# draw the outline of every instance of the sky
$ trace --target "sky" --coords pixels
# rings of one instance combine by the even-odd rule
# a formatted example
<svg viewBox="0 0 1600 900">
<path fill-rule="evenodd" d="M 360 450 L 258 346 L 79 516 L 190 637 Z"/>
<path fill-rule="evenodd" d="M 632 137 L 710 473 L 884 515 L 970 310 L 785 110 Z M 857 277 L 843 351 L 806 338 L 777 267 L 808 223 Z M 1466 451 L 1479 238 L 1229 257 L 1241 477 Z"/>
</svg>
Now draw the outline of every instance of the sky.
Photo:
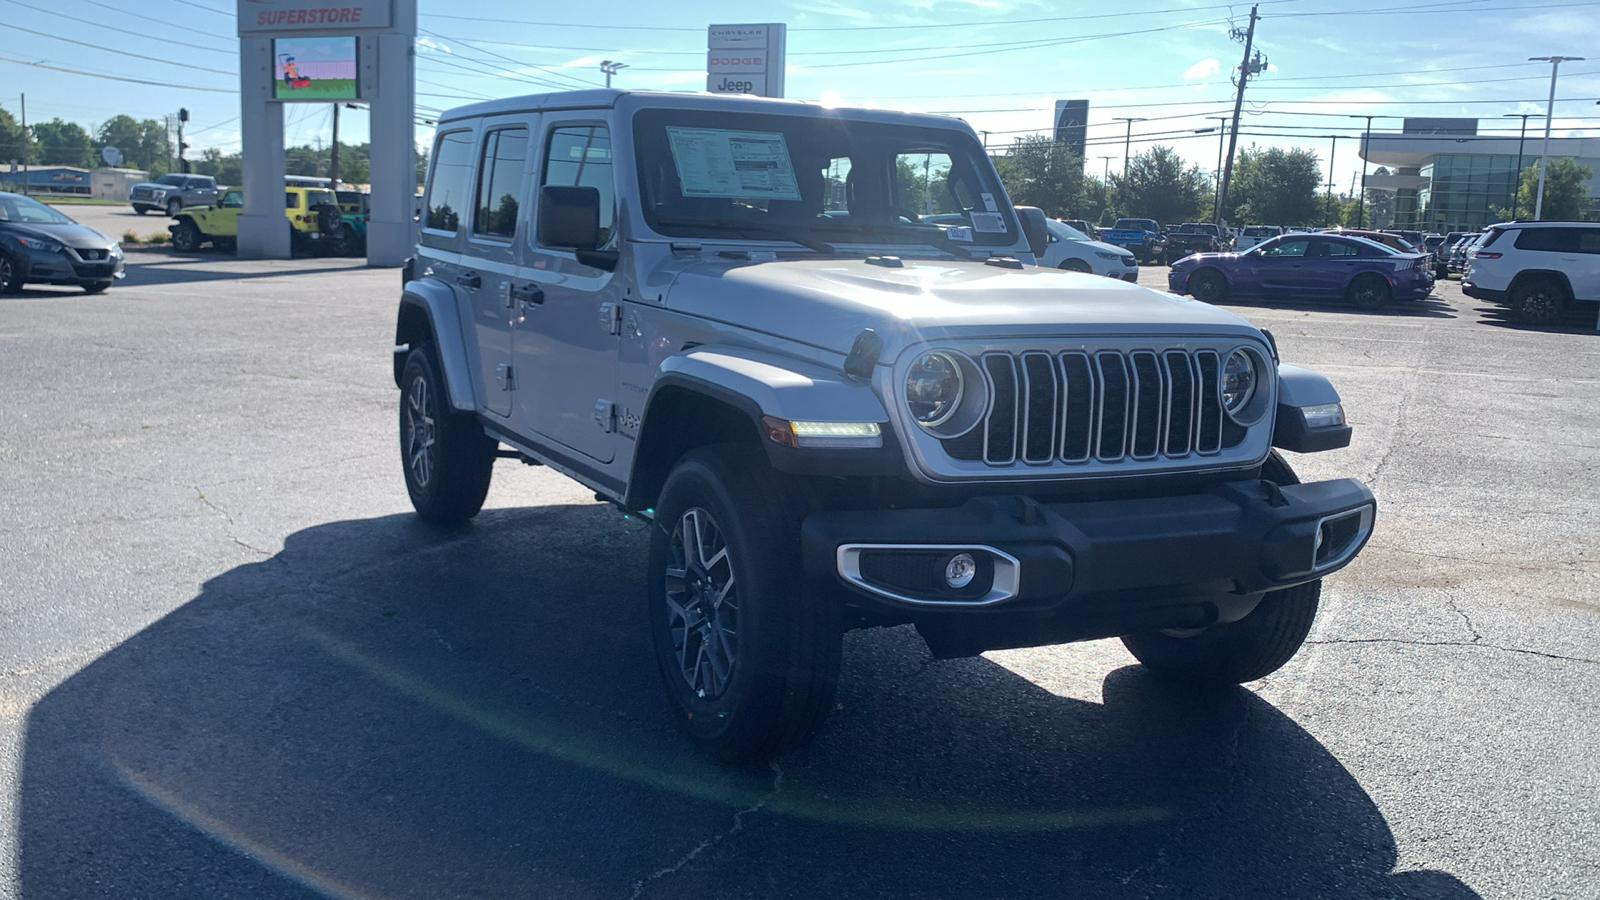
<svg viewBox="0 0 1600 900">
<path fill-rule="evenodd" d="M 1096 175 L 1121 168 L 1126 145 L 1134 155 L 1162 143 L 1210 173 L 1220 150 L 1214 117 L 1231 115 L 1242 44 L 1230 34 L 1247 26 L 1251 4 L 1205 0 L 1068 0 L 803 0 L 736 4 L 648 0 L 592 0 L 580 5 L 519 0 L 419 0 L 417 136 L 425 145 L 438 111 L 480 99 L 602 85 L 601 60 L 626 63 L 612 84 L 635 89 L 704 90 L 707 25 L 778 22 L 788 25 L 787 97 L 837 105 L 903 109 L 959 116 L 999 147 L 1024 134 L 1048 133 L 1057 99 L 1089 99 L 1087 170 Z M 1260 0 L 1255 45 L 1269 65 L 1246 90 L 1239 147 L 1302 147 L 1316 153 L 1342 193 L 1359 175 L 1355 138 L 1365 124 L 1349 116 L 1376 115 L 1373 131 L 1398 130 L 1402 116 L 1480 117 L 1480 133 L 1516 134 L 1520 120 L 1501 116 L 1531 112 L 1530 136 L 1541 134 L 1552 65 L 1528 57 L 1587 55 L 1590 59 L 1560 65 L 1554 135 L 1600 137 L 1600 0 Z M 30 122 L 59 118 L 92 127 L 117 114 L 159 119 L 186 106 L 192 157 L 205 147 L 239 150 L 235 3 L 224 0 L 0 0 L 0 106 L 17 115 L 24 94 Z M 286 105 L 286 141 L 291 145 L 327 143 L 332 118 L 327 104 Z M 368 136 L 365 112 L 345 110 L 341 139 L 359 142 Z"/>
</svg>

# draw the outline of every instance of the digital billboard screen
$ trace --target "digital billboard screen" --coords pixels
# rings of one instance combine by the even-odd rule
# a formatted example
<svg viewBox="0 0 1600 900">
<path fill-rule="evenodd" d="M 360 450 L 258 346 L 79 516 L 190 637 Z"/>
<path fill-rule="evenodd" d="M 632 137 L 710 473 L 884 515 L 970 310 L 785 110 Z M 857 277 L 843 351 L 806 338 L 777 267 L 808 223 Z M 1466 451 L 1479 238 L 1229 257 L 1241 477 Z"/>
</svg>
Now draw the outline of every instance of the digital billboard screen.
<svg viewBox="0 0 1600 900">
<path fill-rule="evenodd" d="M 274 40 L 275 76 L 273 99 L 285 101 L 335 101 L 359 99 L 357 76 L 357 38 L 351 37 L 280 38 Z"/>
</svg>

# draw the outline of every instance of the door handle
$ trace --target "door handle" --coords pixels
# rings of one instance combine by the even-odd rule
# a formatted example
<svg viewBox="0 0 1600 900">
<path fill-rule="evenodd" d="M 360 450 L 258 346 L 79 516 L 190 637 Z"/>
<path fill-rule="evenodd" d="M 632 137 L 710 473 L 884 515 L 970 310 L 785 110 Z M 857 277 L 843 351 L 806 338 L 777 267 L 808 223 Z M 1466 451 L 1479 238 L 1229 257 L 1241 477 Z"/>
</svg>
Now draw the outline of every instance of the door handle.
<svg viewBox="0 0 1600 900">
<path fill-rule="evenodd" d="M 524 306 L 532 306 L 542 305 L 545 299 L 544 291 L 536 284 L 530 283 L 519 285 L 513 284 L 510 290 L 513 300 L 520 303 Z"/>
<path fill-rule="evenodd" d="M 481 276 L 476 271 L 469 271 L 457 275 L 456 280 L 457 284 L 472 289 L 477 289 L 481 287 Z"/>
</svg>

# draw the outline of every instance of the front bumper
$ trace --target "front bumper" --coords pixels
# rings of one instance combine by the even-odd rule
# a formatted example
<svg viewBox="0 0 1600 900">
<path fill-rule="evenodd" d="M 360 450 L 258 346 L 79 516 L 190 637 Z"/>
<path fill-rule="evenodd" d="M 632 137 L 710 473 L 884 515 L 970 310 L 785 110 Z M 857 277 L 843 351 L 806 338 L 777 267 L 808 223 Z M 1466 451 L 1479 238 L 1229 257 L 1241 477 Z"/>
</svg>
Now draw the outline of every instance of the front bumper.
<svg viewBox="0 0 1600 900">
<path fill-rule="evenodd" d="M 23 258 L 22 279 L 25 283 L 40 283 L 56 285 L 81 286 L 109 282 L 124 277 L 124 261 L 122 256 L 111 256 L 102 260 L 85 260 L 69 248 L 58 251 L 28 250 Z"/>
<path fill-rule="evenodd" d="M 1173 293 L 1182 294 L 1186 293 L 1186 287 L 1187 279 L 1192 271 L 1188 269 L 1180 270 L 1174 269 L 1169 271 L 1168 276 L 1168 290 Z"/>
<path fill-rule="evenodd" d="M 1231 482 L 1195 495 L 1044 504 L 1022 496 L 975 497 L 959 508 L 821 512 L 807 517 L 802 528 L 802 554 L 811 584 L 846 591 L 849 602 L 888 620 L 916 621 L 928 615 L 964 620 L 970 627 L 987 616 L 1021 616 L 1036 623 L 1046 639 L 982 638 L 987 647 L 1029 645 L 1127 633 L 1142 627 L 1172 627 L 1217 613 L 1234 598 L 1248 598 L 1321 578 L 1349 564 L 1370 537 L 1377 507 L 1372 492 L 1351 479 L 1279 487 L 1264 481 Z M 943 579 L 950 559 L 957 553 L 973 555 L 978 573 L 971 583 L 956 590 Z"/>
</svg>

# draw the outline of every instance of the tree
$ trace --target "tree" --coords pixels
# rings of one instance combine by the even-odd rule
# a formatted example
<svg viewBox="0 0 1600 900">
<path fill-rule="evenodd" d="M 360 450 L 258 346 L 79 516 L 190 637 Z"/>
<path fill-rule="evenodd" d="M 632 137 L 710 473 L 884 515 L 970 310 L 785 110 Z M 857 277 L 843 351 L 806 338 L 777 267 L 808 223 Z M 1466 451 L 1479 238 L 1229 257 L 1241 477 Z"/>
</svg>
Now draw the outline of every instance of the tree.
<svg viewBox="0 0 1600 900">
<path fill-rule="evenodd" d="M 51 121 L 30 126 L 30 130 L 38 148 L 37 157 L 42 164 L 93 168 L 97 164 L 91 137 L 80 125 L 56 118 Z"/>
<path fill-rule="evenodd" d="M 154 119 L 136 120 L 126 115 L 119 115 L 102 124 L 96 136 L 99 146 L 115 146 L 121 151 L 125 165 L 147 170 L 153 175 L 166 172 L 170 167 L 171 147 L 166 128 Z"/>
<path fill-rule="evenodd" d="M 1199 219 L 1202 209 L 1201 199 L 1207 188 L 1207 180 L 1196 165 L 1185 170 L 1182 159 L 1170 148 L 1158 145 L 1131 160 L 1124 175 L 1112 177 L 1116 208 L 1124 216 L 1151 218 L 1162 224 L 1177 223 Z"/>
<path fill-rule="evenodd" d="M 226 154 L 215 148 L 207 148 L 201 151 L 201 158 L 193 162 L 194 173 L 214 177 L 220 185 L 234 186 L 242 182 L 242 158 L 240 154 Z"/>
<path fill-rule="evenodd" d="M 1322 178 L 1316 155 L 1304 149 L 1283 150 L 1278 148 L 1262 150 L 1253 147 L 1242 152 L 1230 190 L 1229 202 L 1233 207 L 1226 216 L 1230 221 L 1291 226 L 1314 224 L 1321 221 L 1324 211 L 1318 204 L 1318 189 Z"/>
<path fill-rule="evenodd" d="M 1015 139 L 1007 154 L 996 159 L 1003 183 L 1013 203 L 1019 205 L 1036 206 L 1044 210 L 1047 216 L 1062 217 L 1078 211 L 1084 182 L 1082 160 L 1065 144 L 1041 135 L 1030 135 Z"/>
<path fill-rule="evenodd" d="M 0 107 L 0 164 L 8 164 L 13 161 L 20 163 L 31 163 L 35 148 L 27 135 L 10 112 Z"/>
<path fill-rule="evenodd" d="M 1092 224 L 1109 224 L 1112 212 L 1113 198 L 1109 184 L 1086 177 L 1082 182 L 1077 209 L 1080 218 Z"/>
<path fill-rule="evenodd" d="M 1573 221 L 1581 219 L 1590 206 L 1584 185 L 1595 175 L 1592 168 L 1565 157 L 1558 157 L 1548 160 L 1544 197 L 1541 218 L 1547 221 Z M 1509 210 L 1502 208 L 1496 210 L 1502 219 L 1533 218 L 1536 207 L 1535 200 L 1538 188 L 1538 164 L 1534 163 L 1520 172 L 1519 187 L 1514 208 Z"/>
</svg>

